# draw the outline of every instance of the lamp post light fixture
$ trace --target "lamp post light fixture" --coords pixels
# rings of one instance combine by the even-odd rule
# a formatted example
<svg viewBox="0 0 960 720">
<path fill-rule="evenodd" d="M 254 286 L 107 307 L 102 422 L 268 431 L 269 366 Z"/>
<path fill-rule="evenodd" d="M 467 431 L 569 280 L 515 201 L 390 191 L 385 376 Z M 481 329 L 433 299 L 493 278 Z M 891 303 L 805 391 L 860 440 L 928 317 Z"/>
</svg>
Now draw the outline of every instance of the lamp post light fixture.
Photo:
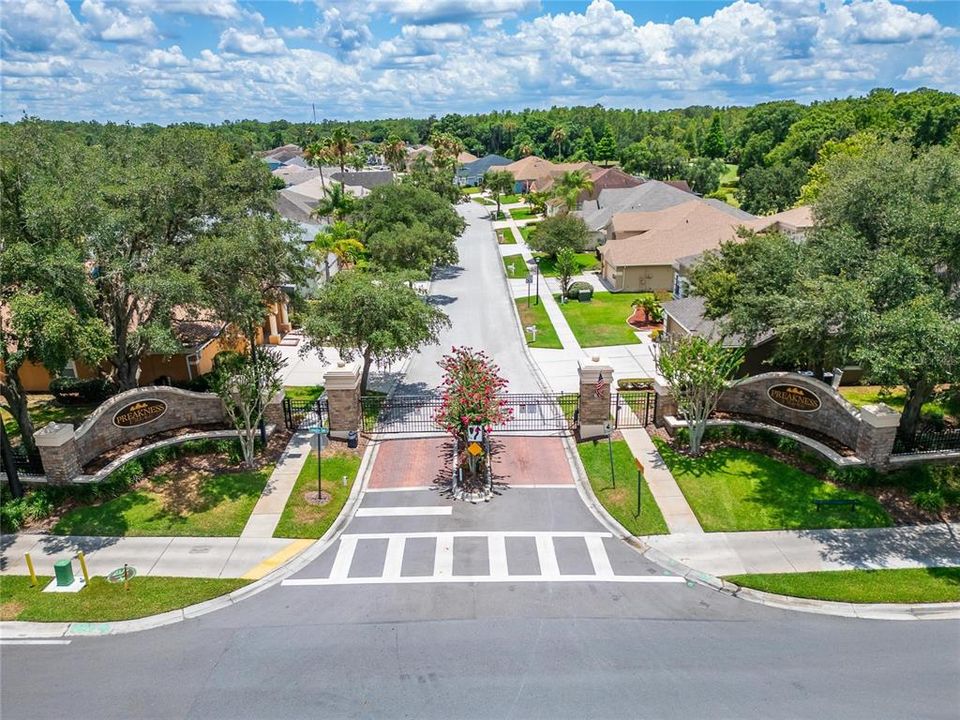
<svg viewBox="0 0 960 720">
<path fill-rule="evenodd" d="M 316 435 L 317 439 L 318 471 L 318 503 L 322 502 L 322 458 L 323 438 L 329 431 L 323 424 L 322 414 L 318 401 L 317 414 L 317 419 L 316 424 L 310 426 L 309 430 Z"/>
<path fill-rule="evenodd" d="M 535 295 L 536 297 L 535 304 L 539 306 L 539 279 L 540 273 L 539 269 L 541 257 L 535 255 L 534 260 L 536 267 L 536 284 Z"/>
</svg>

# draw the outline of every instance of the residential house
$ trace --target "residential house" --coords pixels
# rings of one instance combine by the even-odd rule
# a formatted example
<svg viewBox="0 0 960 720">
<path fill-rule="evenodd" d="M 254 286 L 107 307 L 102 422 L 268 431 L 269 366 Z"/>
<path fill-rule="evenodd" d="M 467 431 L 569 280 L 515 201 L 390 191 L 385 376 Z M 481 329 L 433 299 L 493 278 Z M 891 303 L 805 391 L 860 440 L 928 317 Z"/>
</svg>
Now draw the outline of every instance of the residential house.
<svg viewBox="0 0 960 720">
<path fill-rule="evenodd" d="M 455 177 L 458 185 L 463 186 L 478 186 L 487 170 L 494 166 L 507 165 L 513 162 L 508 158 L 494 154 L 489 154 L 477 159 L 463 164 L 458 167 Z"/>
<path fill-rule="evenodd" d="M 343 183 L 345 188 L 355 188 L 360 187 L 367 191 L 371 190 L 382 185 L 389 184 L 394 181 L 394 173 L 389 170 L 363 170 L 361 171 L 333 172 L 330 176 L 331 180 Z"/>
<path fill-rule="evenodd" d="M 587 202 L 596 201 L 601 193 L 606 190 L 617 190 L 634 188 L 640 186 L 644 181 L 637 177 L 628 174 L 616 167 L 598 168 L 589 173 L 589 178 L 592 184 L 592 191 L 582 191 L 577 200 L 577 209 L 581 208 Z M 558 198 L 553 198 L 547 202 L 547 216 L 555 214 L 565 205 L 565 200 Z M 537 185 L 537 191 L 550 191 L 560 179 L 560 173 Z"/>
<path fill-rule="evenodd" d="M 519 193 L 545 190 L 554 180 L 565 172 L 576 170 L 585 170 L 592 173 L 600 168 L 588 162 L 570 163 L 555 163 L 537 156 L 531 155 L 505 165 L 493 166 L 489 169 L 504 170 L 508 171 L 514 176 L 515 182 L 514 192 Z"/>
<path fill-rule="evenodd" d="M 606 227 L 606 240 L 599 248 L 602 264 L 602 277 L 611 288 L 617 291 L 671 292 L 674 286 L 674 262 L 679 258 L 718 248 L 722 242 L 735 238 L 737 229 L 744 221 L 693 196 L 687 202 L 655 211 L 614 213 Z"/>
</svg>

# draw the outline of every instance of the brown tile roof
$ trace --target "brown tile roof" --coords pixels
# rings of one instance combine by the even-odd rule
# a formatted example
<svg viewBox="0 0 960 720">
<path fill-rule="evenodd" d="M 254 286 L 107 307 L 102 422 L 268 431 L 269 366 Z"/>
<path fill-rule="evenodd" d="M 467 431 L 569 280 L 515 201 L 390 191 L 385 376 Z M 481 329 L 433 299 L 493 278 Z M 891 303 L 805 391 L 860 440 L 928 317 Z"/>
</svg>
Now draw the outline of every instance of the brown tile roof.
<svg viewBox="0 0 960 720">
<path fill-rule="evenodd" d="M 609 225 L 613 237 L 599 248 L 604 260 L 615 266 L 652 266 L 671 265 L 678 258 L 701 253 L 707 250 L 718 248 L 722 242 L 735 239 L 737 229 L 743 222 L 698 200 L 693 200 L 660 211 L 648 212 L 618 213 L 614 215 Z"/>
<path fill-rule="evenodd" d="M 805 230 L 813 227 L 814 223 L 813 210 L 811 206 L 800 206 L 773 215 L 763 216 L 744 224 L 757 232 L 771 228 L 776 225 L 777 229 L 794 230 Z"/>
</svg>

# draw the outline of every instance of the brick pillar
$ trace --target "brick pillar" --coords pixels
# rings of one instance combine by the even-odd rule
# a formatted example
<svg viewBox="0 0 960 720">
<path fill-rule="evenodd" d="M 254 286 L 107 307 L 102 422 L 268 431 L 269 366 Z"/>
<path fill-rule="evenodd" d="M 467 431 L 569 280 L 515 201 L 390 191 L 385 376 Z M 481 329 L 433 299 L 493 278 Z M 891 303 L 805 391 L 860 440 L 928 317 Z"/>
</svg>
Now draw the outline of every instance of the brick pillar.
<svg viewBox="0 0 960 720">
<path fill-rule="evenodd" d="M 281 390 L 276 393 L 264 407 L 263 418 L 265 425 L 274 425 L 277 430 L 281 430 L 284 426 L 285 422 L 283 407 L 284 392 Z"/>
<path fill-rule="evenodd" d="M 613 376 L 612 367 L 603 363 L 598 356 L 594 356 L 589 359 L 582 359 L 578 362 L 580 402 L 579 416 L 580 426 L 580 438 L 585 439 L 605 435 L 603 424 L 610 421 L 611 409 L 611 399 L 610 395 Z M 597 398 L 596 387 L 598 380 L 601 374 L 605 383 L 601 397 Z"/>
<path fill-rule="evenodd" d="M 653 384 L 654 391 L 656 395 L 656 401 L 654 419 L 654 424 L 658 427 L 664 427 L 665 423 L 664 418 L 669 415 L 676 416 L 678 411 L 676 400 L 673 396 L 670 387 L 665 383 L 658 379 L 656 379 Z"/>
<path fill-rule="evenodd" d="M 345 439 L 349 431 L 359 430 L 361 426 L 361 412 L 360 391 L 361 369 L 359 363 L 347 364 L 341 361 L 336 368 L 327 372 L 324 377 L 324 384 L 327 395 L 330 419 L 330 436 L 336 438 Z"/>
<path fill-rule="evenodd" d="M 63 485 L 68 483 L 81 474 L 82 470 L 79 460 L 74 428 L 72 424 L 51 423 L 34 434 L 34 440 L 38 448 L 46 477 L 50 484 Z"/>
<path fill-rule="evenodd" d="M 887 465 L 892 452 L 902 414 L 883 404 L 865 405 L 860 410 L 861 422 L 855 450 L 857 456 L 870 466 L 876 468 L 881 468 Z"/>
</svg>

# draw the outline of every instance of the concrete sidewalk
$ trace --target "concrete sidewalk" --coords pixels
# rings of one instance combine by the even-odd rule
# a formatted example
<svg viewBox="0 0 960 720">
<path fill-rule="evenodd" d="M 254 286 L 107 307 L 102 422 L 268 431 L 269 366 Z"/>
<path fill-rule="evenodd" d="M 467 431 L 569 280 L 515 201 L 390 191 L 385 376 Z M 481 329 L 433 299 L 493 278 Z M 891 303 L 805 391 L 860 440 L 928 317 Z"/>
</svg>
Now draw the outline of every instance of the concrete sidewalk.
<svg viewBox="0 0 960 720">
<path fill-rule="evenodd" d="M 80 549 L 84 552 L 90 574 L 103 576 L 127 563 L 135 568 L 138 575 L 157 576 L 258 579 L 303 550 L 316 541 L 275 538 L 199 537 L 108 537 L 62 536 L 35 534 L 9 534 L 0 538 L 0 574 L 28 575 L 24 554 L 29 552 L 38 575 L 53 575 L 54 561 L 74 558 Z M 74 563 L 75 574 L 80 574 L 79 565 Z"/>
<path fill-rule="evenodd" d="M 960 566 L 960 523 L 888 528 L 684 534 L 643 537 L 644 542 L 674 559 L 697 570 L 718 576 L 748 573 L 786 573 L 857 569 L 908 568 Z"/>
<path fill-rule="evenodd" d="M 667 466 L 661 457 L 647 432 L 643 428 L 625 429 L 620 431 L 632 453 L 644 465 L 644 478 L 672 534 L 704 534 L 703 529 Z"/>
<path fill-rule="evenodd" d="M 279 522 L 281 515 L 298 477 L 315 443 L 313 437 L 319 437 L 310 432 L 298 432 L 293 435 L 277 463 L 241 534 L 240 538 L 271 538 Z"/>
</svg>

